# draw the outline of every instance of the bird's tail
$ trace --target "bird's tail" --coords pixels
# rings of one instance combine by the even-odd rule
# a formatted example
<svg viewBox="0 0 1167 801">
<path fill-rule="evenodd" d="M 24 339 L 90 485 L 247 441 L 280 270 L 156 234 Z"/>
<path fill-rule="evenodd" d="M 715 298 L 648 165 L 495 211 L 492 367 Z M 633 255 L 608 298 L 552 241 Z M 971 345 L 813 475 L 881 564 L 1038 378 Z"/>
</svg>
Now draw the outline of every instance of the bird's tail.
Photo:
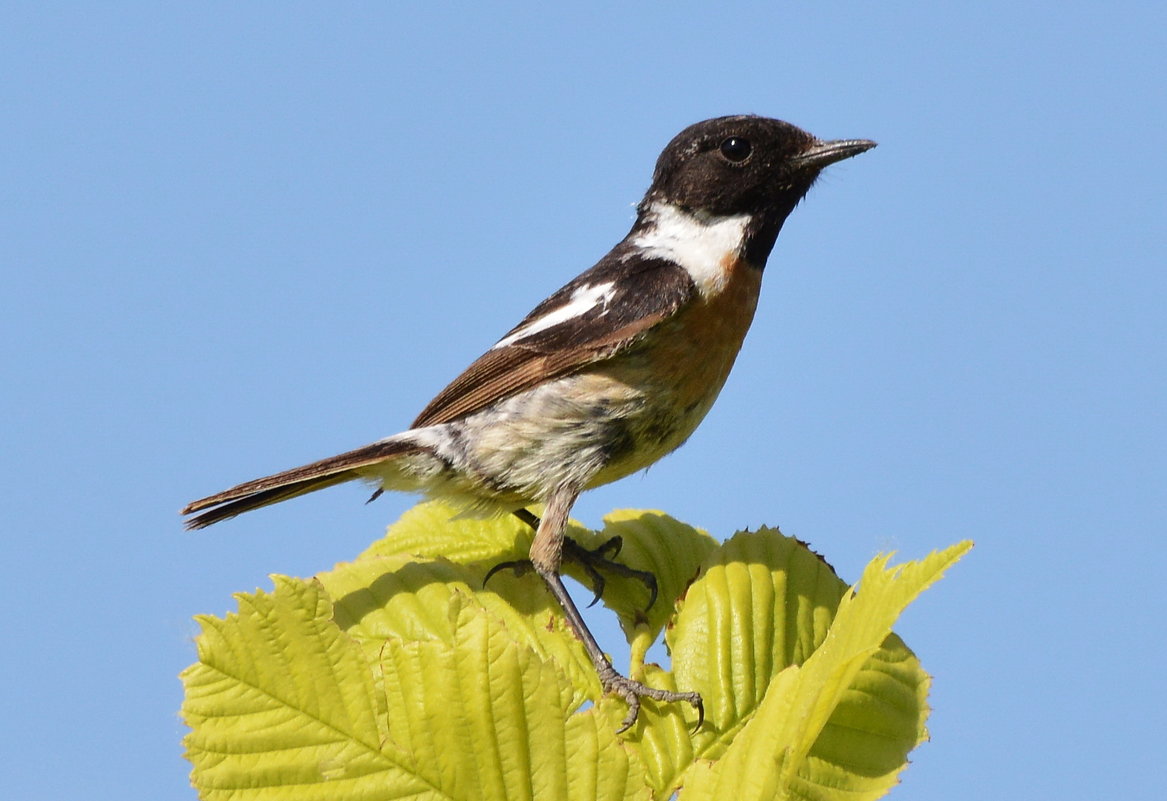
<svg viewBox="0 0 1167 801">
<path fill-rule="evenodd" d="M 186 529 L 200 529 L 248 511 L 341 483 L 362 477 L 361 468 L 423 449 L 413 442 L 389 439 L 299 467 L 243 483 L 222 492 L 191 502 L 181 511 L 184 516 L 199 513 L 185 521 Z"/>
</svg>

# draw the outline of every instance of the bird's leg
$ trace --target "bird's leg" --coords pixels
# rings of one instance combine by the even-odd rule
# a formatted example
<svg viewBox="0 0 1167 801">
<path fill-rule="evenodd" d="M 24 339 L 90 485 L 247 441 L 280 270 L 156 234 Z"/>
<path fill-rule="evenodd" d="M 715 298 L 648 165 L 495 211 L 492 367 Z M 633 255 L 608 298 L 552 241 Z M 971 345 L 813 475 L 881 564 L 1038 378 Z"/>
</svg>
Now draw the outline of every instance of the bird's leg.
<svg viewBox="0 0 1167 801">
<path fill-rule="evenodd" d="M 638 580 L 648 589 L 650 598 L 644 610 L 651 609 L 659 595 L 655 576 L 651 572 L 634 569 L 614 560 L 622 548 L 622 538 L 618 535 L 610 538 L 594 549 L 587 549 L 567 536 L 563 538 L 562 559 L 580 565 L 591 581 L 594 596 L 588 607 L 593 606 L 601 599 L 606 583 L 601 571 L 609 572 L 624 577 Z M 496 573 L 509 568 L 519 575 L 532 568 L 531 560 L 514 560 L 496 564 L 488 571 L 484 584 Z M 523 507 L 514 512 L 515 516 L 538 531 L 541 519 Z"/>
<path fill-rule="evenodd" d="M 545 513 L 539 524 L 530 551 L 531 563 L 561 607 L 570 626 L 583 645 L 597 672 L 603 691 L 621 696 L 628 703 L 629 710 L 617 732 L 624 732 L 636 722 L 640 706 L 640 699 L 645 697 L 664 702 L 686 701 L 698 710 L 698 728 L 703 720 L 704 711 L 701 696 L 695 692 L 675 692 L 653 688 L 624 676 L 615 670 L 586 625 L 578 609 L 563 584 L 559 571 L 564 549 L 564 534 L 568 521 L 568 515 L 579 491 L 569 488 L 560 488 L 550 496 Z"/>
</svg>

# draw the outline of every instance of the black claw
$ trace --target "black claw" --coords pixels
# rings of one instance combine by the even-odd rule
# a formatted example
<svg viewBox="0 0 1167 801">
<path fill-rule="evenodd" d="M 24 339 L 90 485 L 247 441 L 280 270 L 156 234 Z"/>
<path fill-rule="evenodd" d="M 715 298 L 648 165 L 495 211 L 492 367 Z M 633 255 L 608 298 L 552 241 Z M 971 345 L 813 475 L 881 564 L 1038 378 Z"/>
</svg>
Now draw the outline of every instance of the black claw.
<svg viewBox="0 0 1167 801">
<path fill-rule="evenodd" d="M 592 589 L 594 594 L 593 598 L 587 606 L 588 609 L 594 606 L 601 600 L 606 584 L 605 580 L 601 574 L 591 564 L 583 564 L 584 570 L 592 581 L 593 585 Z"/>
<path fill-rule="evenodd" d="M 638 576 L 647 587 L 650 593 L 650 598 L 645 608 L 646 612 L 652 608 L 656 601 L 658 596 L 658 587 L 656 579 L 654 575 L 646 571 L 636 571 L 642 576 Z"/>
<path fill-rule="evenodd" d="M 533 570 L 533 564 L 528 560 L 512 560 L 498 563 L 489 569 L 483 580 L 483 588 L 485 588 L 490 579 L 497 573 L 507 569 L 512 569 L 517 577 Z"/>
<path fill-rule="evenodd" d="M 623 543 L 622 535 L 614 535 L 595 549 L 593 553 L 602 558 L 609 559 L 613 559 L 620 553 Z M 611 553 L 607 553 L 610 549 Z"/>
<path fill-rule="evenodd" d="M 646 611 L 652 607 L 658 596 L 657 582 L 653 573 L 634 569 L 615 561 L 613 557 L 622 549 L 622 538 L 615 535 L 594 549 L 587 549 L 569 538 L 564 539 L 563 555 L 565 559 L 580 564 L 593 583 L 593 590 L 597 596 L 589 606 L 593 605 L 602 593 L 606 582 L 599 571 L 603 570 L 623 577 L 635 579 L 641 582 L 649 592 L 650 599 L 646 607 Z"/>
</svg>

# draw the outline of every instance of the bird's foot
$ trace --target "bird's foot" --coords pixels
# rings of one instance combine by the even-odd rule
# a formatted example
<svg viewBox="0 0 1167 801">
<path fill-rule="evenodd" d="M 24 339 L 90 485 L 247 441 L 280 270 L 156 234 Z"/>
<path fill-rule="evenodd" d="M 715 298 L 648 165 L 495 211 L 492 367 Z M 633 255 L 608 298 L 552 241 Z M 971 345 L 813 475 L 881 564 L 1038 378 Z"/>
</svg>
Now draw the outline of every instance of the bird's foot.
<svg viewBox="0 0 1167 801">
<path fill-rule="evenodd" d="M 605 693 L 610 693 L 621 697 L 628 706 L 628 711 L 616 733 L 622 733 L 634 725 L 638 716 L 642 698 L 648 698 L 665 703 L 686 702 L 690 704 L 697 710 L 698 716 L 694 731 L 700 728 L 704 719 L 704 710 L 702 698 L 698 692 L 681 692 L 664 690 L 651 687 L 622 675 L 606 662 L 597 666 L 601 685 Z"/>
<path fill-rule="evenodd" d="M 566 560 L 578 564 L 591 580 L 594 597 L 589 606 L 593 605 L 601 598 L 606 583 L 601 571 L 625 578 L 633 579 L 642 583 L 649 592 L 649 599 L 644 611 L 650 610 L 657 600 L 658 588 L 655 575 L 650 572 L 631 568 L 615 560 L 623 544 L 621 536 L 614 536 L 593 549 L 587 549 L 569 538 L 564 541 L 563 556 Z"/>
<path fill-rule="evenodd" d="M 590 579 L 594 596 L 588 607 L 594 606 L 602 597 L 606 584 L 602 571 L 626 578 L 638 580 L 647 588 L 650 598 L 644 610 L 651 609 L 657 598 L 658 592 L 656 578 L 652 573 L 631 568 L 615 560 L 623 545 L 621 536 L 613 536 L 592 550 L 585 548 L 570 538 L 564 538 L 562 557 L 565 561 L 577 563 Z M 493 566 L 487 573 L 483 581 L 484 586 L 496 573 L 509 569 L 517 575 L 523 575 L 534 570 L 530 559 L 501 562 Z"/>
</svg>

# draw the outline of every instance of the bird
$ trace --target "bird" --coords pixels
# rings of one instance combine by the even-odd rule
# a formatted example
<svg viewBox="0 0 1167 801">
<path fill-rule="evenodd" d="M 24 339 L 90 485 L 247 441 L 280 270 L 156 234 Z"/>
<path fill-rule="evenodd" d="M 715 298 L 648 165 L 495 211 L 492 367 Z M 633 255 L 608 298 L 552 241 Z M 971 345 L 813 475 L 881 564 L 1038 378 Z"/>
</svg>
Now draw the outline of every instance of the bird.
<svg viewBox="0 0 1167 801">
<path fill-rule="evenodd" d="M 565 537 L 570 511 L 581 493 L 643 470 L 684 444 L 707 414 L 727 379 L 756 311 L 764 268 L 783 224 L 826 166 L 876 147 L 867 139 L 822 140 L 787 122 L 754 114 L 711 118 L 685 127 L 662 150 L 629 233 L 593 266 L 547 297 L 432 399 L 407 430 L 344 453 L 241 484 L 192 502 L 182 510 L 188 529 L 201 529 L 245 512 L 348 481 L 363 480 L 381 491 L 403 491 L 448 501 L 473 514 L 515 514 L 536 528 L 528 561 L 553 596 L 593 664 L 604 692 L 624 699 L 628 708 L 620 732 L 635 724 L 643 697 L 664 703 L 689 702 L 698 712 L 698 727 L 705 713 L 699 692 L 656 689 L 618 673 L 592 635 L 560 578 L 565 551 L 578 556 L 581 549 Z M 541 517 L 529 509 L 541 505 Z"/>
</svg>

